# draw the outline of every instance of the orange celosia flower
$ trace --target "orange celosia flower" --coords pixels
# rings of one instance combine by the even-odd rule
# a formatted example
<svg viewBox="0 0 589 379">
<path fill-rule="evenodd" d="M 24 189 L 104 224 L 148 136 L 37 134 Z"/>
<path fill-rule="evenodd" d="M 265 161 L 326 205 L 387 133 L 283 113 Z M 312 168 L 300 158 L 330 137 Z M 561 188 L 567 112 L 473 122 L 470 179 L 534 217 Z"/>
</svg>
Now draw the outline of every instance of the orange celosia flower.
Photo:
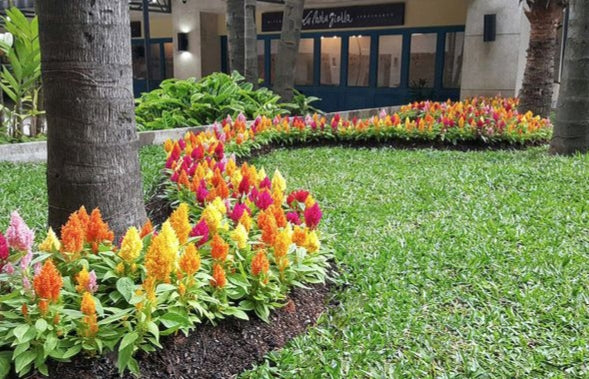
<svg viewBox="0 0 589 379">
<path fill-rule="evenodd" d="M 257 220 L 259 229 L 262 231 L 262 241 L 270 245 L 273 245 L 277 234 L 277 224 L 275 218 L 271 212 L 271 210 L 261 211 Z"/>
<path fill-rule="evenodd" d="M 275 220 L 278 227 L 282 228 L 286 226 L 287 224 L 287 219 L 283 209 L 282 208 L 280 204 L 278 205 L 274 205 L 270 207 Z"/>
<path fill-rule="evenodd" d="M 184 295 L 186 291 L 186 285 L 185 287 L 184 283 L 180 283 L 178 286 L 178 292 L 181 296 L 185 296 Z"/>
<path fill-rule="evenodd" d="M 192 276 L 199 270 L 201 262 L 199 253 L 198 253 L 195 244 L 189 244 L 180 258 L 179 262 L 179 266 L 182 272 L 188 276 Z"/>
<path fill-rule="evenodd" d="M 150 276 L 147 276 L 142 285 L 143 290 L 145 290 L 147 299 L 151 302 L 155 303 L 156 299 L 155 293 L 155 289 L 156 279 Z"/>
<path fill-rule="evenodd" d="M 269 263 L 268 259 L 264 250 L 260 250 L 254 257 L 251 264 L 251 271 L 254 276 L 257 276 L 261 274 L 266 274 L 269 269 Z"/>
<path fill-rule="evenodd" d="M 43 265 L 39 274 L 34 277 L 34 287 L 35 293 L 39 298 L 52 301 L 53 302 L 57 302 L 63 283 L 62 276 L 56 268 L 51 259 L 47 259 Z"/>
<path fill-rule="evenodd" d="M 82 335 L 85 337 L 92 337 L 96 335 L 98 331 L 97 317 L 96 312 L 95 304 L 94 300 L 92 296 L 89 292 L 85 292 L 82 299 L 80 310 L 85 315 L 83 319 L 83 328 Z"/>
<path fill-rule="evenodd" d="M 46 315 L 48 311 L 49 307 L 49 303 L 48 300 L 44 299 L 40 299 L 42 300 L 39 300 L 38 307 L 41 314 L 42 315 Z"/>
<path fill-rule="evenodd" d="M 302 247 L 307 245 L 308 241 L 308 233 L 307 228 L 302 228 L 298 226 L 294 226 L 294 231 L 292 236 L 292 240 L 297 246 Z"/>
<path fill-rule="evenodd" d="M 184 244 L 187 242 L 191 228 L 188 215 L 189 209 L 187 203 L 181 203 L 177 209 L 173 211 L 170 217 L 170 221 L 171 225 L 175 232 L 179 240 L 180 244 Z"/>
<path fill-rule="evenodd" d="M 178 187 L 185 187 L 190 188 L 190 182 L 187 174 L 185 170 L 183 168 L 182 170 L 177 181 Z"/>
<path fill-rule="evenodd" d="M 230 193 L 229 189 L 226 182 L 223 180 L 215 187 L 215 191 L 217 195 L 223 199 L 227 199 L 229 197 Z"/>
<path fill-rule="evenodd" d="M 288 252 L 290 245 L 292 242 L 289 232 L 287 230 L 283 230 L 277 234 L 274 244 L 274 256 L 278 258 L 285 257 Z"/>
<path fill-rule="evenodd" d="M 213 278 L 210 282 L 211 286 L 215 287 L 216 288 L 221 288 L 225 287 L 226 283 L 226 279 L 225 272 L 222 266 L 218 264 L 214 264 L 213 269 Z"/>
<path fill-rule="evenodd" d="M 173 271 L 177 255 L 178 247 L 178 240 L 168 220 L 163 224 L 161 233 L 154 237 L 146 254 L 145 261 L 145 266 L 147 271 L 147 275 L 163 282 L 169 283 L 170 279 L 170 275 Z"/>
<path fill-rule="evenodd" d="M 212 239 L 211 246 L 211 255 L 213 259 L 218 260 L 224 261 L 227 257 L 229 246 L 223 239 L 219 234 L 215 234 Z"/>
<path fill-rule="evenodd" d="M 144 224 L 141 230 L 140 237 L 143 238 L 147 235 L 153 232 L 153 226 L 151 220 L 147 219 L 147 220 Z"/>
<path fill-rule="evenodd" d="M 238 222 L 238 223 L 243 225 L 247 231 L 249 234 L 249 232 L 251 229 L 252 225 L 252 221 L 251 217 L 247 211 L 245 211 L 240 218 Z"/>
<path fill-rule="evenodd" d="M 279 271 L 282 272 L 290 265 L 290 261 L 289 261 L 288 257 L 284 256 L 280 258 L 279 259 L 277 263 Z"/>
<path fill-rule="evenodd" d="M 27 317 L 28 313 L 28 307 L 26 303 L 23 303 L 21 307 L 21 311 L 23 315 L 23 316 Z"/>
<path fill-rule="evenodd" d="M 95 208 L 92 212 L 90 216 L 90 221 L 88 225 L 86 236 L 86 241 L 91 244 L 92 250 L 96 254 L 98 251 L 98 245 L 105 242 L 111 243 L 114 239 L 114 235 L 113 231 L 109 229 L 109 227 L 107 223 L 103 221 L 101 214 L 98 208 Z"/>
<path fill-rule="evenodd" d="M 79 220 L 84 231 L 86 231 L 88 227 L 90 221 L 90 217 L 87 212 L 85 207 L 82 205 L 79 210 L 75 212 Z"/>
<path fill-rule="evenodd" d="M 75 255 L 79 253 L 83 250 L 86 234 L 86 229 L 83 225 L 77 212 L 70 215 L 68 221 L 63 227 L 62 225 L 61 234 L 62 243 L 61 250 L 62 253 L 69 253 Z"/>
</svg>

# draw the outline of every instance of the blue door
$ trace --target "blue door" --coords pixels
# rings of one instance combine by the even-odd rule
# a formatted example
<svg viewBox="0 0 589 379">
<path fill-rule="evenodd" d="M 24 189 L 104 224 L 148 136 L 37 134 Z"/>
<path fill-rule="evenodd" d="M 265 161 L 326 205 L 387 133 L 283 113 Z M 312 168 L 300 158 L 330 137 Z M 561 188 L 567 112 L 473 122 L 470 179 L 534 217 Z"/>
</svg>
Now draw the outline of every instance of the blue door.
<svg viewBox="0 0 589 379">
<path fill-rule="evenodd" d="M 402 104 L 416 100 L 430 99 L 443 101 L 449 99 L 459 99 L 464 39 L 464 26 L 397 29 L 306 33 L 302 34 L 295 70 L 295 87 L 304 94 L 316 96 L 322 99 L 317 105 L 324 111 L 331 111 L 368 108 Z M 271 86 L 274 78 L 279 34 L 266 34 L 257 36 L 261 44 L 258 49 L 260 67 L 260 76 L 266 86 Z M 222 37 L 222 70 L 227 73 L 227 46 L 226 37 Z"/>
<path fill-rule="evenodd" d="M 141 93 L 158 87 L 163 80 L 169 78 L 173 78 L 173 46 L 172 38 L 155 38 L 150 40 L 151 67 L 150 89 L 147 88 L 146 71 L 146 57 L 144 43 L 144 39 L 132 39 L 133 75 L 133 88 L 135 97 L 139 97 Z"/>
</svg>

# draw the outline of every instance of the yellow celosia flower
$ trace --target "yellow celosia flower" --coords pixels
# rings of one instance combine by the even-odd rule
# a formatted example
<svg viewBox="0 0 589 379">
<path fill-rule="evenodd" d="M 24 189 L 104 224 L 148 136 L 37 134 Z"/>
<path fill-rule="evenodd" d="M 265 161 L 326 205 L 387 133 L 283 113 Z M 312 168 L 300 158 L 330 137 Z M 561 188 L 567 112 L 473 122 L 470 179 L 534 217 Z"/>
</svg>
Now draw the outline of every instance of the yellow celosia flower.
<svg viewBox="0 0 589 379">
<path fill-rule="evenodd" d="M 257 182 L 261 182 L 267 175 L 264 168 L 261 168 L 257 173 Z"/>
<path fill-rule="evenodd" d="M 315 230 L 312 230 L 308 235 L 307 245 L 305 246 L 307 250 L 311 253 L 318 251 L 321 245 L 316 232 Z"/>
<path fill-rule="evenodd" d="M 243 178 L 243 177 L 240 171 L 239 170 L 235 170 L 233 174 L 232 176 L 231 174 L 231 182 L 233 186 L 233 188 L 238 188 Z"/>
<path fill-rule="evenodd" d="M 248 212 L 244 212 L 239 220 L 239 224 L 243 225 L 245 228 L 248 233 L 251 229 L 252 225 L 252 219 Z"/>
<path fill-rule="evenodd" d="M 283 194 L 286 190 L 286 182 L 285 180 L 278 169 L 276 169 L 273 176 L 272 181 L 272 188 L 274 189 L 278 188 Z"/>
<path fill-rule="evenodd" d="M 140 233 L 136 227 L 130 227 L 124 237 L 118 254 L 125 262 L 130 263 L 134 261 L 139 257 L 140 253 L 143 248 L 143 242 L 140 237 Z"/>
<path fill-rule="evenodd" d="M 219 228 L 222 218 L 222 213 L 210 202 L 202 212 L 202 219 L 204 219 L 211 232 L 215 232 Z"/>
<path fill-rule="evenodd" d="M 315 203 L 316 202 L 312 195 L 309 194 L 306 199 L 305 202 L 305 207 L 308 208 L 312 207 Z"/>
<path fill-rule="evenodd" d="M 175 232 L 179 240 L 180 244 L 184 244 L 187 242 L 191 228 L 188 215 L 189 209 L 188 205 L 185 203 L 181 203 L 177 209 L 173 211 L 169 218 L 171 225 Z"/>
<path fill-rule="evenodd" d="M 49 228 L 47 235 L 45 239 L 39 246 L 40 251 L 50 253 L 55 251 L 59 251 L 61 248 L 61 243 L 52 229 L 53 228 Z"/>
<path fill-rule="evenodd" d="M 212 206 L 216 208 L 220 213 L 225 214 L 226 214 L 227 210 L 226 206 L 222 199 L 219 197 L 217 197 L 213 200 L 212 205 Z"/>
<path fill-rule="evenodd" d="M 160 234 L 154 237 L 145 257 L 145 265 L 147 272 L 147 276 L 163 282 L 169 283 L 170 279 L 170 274 L 174 271 L 179 245 L 178 240 L 168 220 L 163 225 Z"/>
<path fill-rule="evenodd" d="M 277 258 L 286 256 L 287 253 L 292 242 L 291 237 L 289 231 L 285 229 L 278 233 L 274 242 L 274 254 Z"/>
<path fill-rule="evenodd" d="M 245 227 L 240 223 L 239 223 L 235 229 L 230 233 L 230 238 L 234 241 L 235 241 L 239 249 L 245 249 L 247 246 L 248 237 L 248 233 Z M 246 213 L 248 212 L 243 212 Z"/>
</svg>

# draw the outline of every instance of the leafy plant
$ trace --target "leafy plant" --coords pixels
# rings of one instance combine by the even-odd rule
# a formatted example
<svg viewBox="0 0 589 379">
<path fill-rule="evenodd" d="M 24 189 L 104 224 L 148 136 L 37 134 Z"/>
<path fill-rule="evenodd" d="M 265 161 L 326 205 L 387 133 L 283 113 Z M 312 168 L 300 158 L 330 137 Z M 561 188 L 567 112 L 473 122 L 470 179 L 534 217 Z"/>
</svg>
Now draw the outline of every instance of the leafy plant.
<svg viewBox="0 0 589 379">
<path fill-rule="evenodd" d="M 6 57 L 8 65 L 3 65 L 0 75 L 0 86 L 2 90 L 9 97 L 13 104 L 9 106 L 2 104 L 0 110 L 8 116 L 8 135 L 19 140 L 24 134 L 24 119 L 31 119 L 31 125 L 36 125 L 38 116 L 45 113 L 39 109 L 39 96 L 41 89 L 40 77 L 41 73 L 40 50 L 38 35 L 38 22 L 37 17 L 28 20 L 18 8 L 13 7 L 6 10 L 6 17 L 2 17 L 5 30 L 13 35 L 13 45 L 0 41 L 0 49 Z M 37 127 L 32 127 L 32 136 L 37 134 Z"/>
</svg>

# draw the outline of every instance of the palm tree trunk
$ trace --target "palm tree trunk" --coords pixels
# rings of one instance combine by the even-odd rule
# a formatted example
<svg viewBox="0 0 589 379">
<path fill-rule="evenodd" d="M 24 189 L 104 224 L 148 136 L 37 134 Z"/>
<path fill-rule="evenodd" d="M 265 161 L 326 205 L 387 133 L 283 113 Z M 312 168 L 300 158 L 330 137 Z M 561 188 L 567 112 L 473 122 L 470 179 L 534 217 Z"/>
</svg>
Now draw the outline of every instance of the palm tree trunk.
<svg viewBox="0 0 589 379">
<path fill-rule="evenodd" d="M 242 74 L 244 73 L 245 50 L 244 43 L 244 0 L 227 0 L 227 10 L 226 14 L 228 39 L 229 63 L 230 71 L 237 71 Z"/>
<path fill-rule="evenodd" d="M 286 0 L 283 16 L 281 35 L 278 46 L 278 50 L 276 72 L 276 81 L 274 87 L 275 92 L 279 95 L 286 101 L 292 100 L 293 94 L 296 60 L 298 53 L 305 0 Z"/>
<path fill-rule="evenodd" d="M 128 0 L 45 0 L 36 2 L 37 8 L 42 59 L 42 77 L 48 128 L 48 159 L 47 176 L 49 208 L 49 225 L 57 231 L 66 221 L 69 214 L 83 205 L 90 209 L 98 207 L 117 236 L 121 236 L 127 227 L 143 223 L 146 218 L 142 195 L 142 183 L 138 156 L 139 140 L 135 127 Z"/>
<path fill-rule="evenodd" d="M 256 12 L 256 0 L 245 0 L 245 76 L 246 80 L 254 85 L 254 89 L 258 87 L 258 62 L 257 39 L 255 16 Z"/>
<path fill-rule="evenodd" d="M 557 26 L 562 13 L 562 7 L 556 4 L 556 1 L 551 1 L 548 6 L 536 5 L 525 13 L 530 23 L 530 37 L 527 58 L 522 87 L 519 94 L 520 100 L 519 111 L 523 113 L 530 111 L 543 117 L 550 117 L 554 82 L 554 59 L 557 47 Z"/>
<path fill-rule="evenodd" d="M 576 152 L 589 152 L 589 40 L 587 36 L 589 29 L 589 5 L 586 0 L 570 0 L 569 11 L 569 25 L 566 43 L 562 79 L 551 146 L 551 152 L 561 154 L 572 154 Z"/>
</svg>

